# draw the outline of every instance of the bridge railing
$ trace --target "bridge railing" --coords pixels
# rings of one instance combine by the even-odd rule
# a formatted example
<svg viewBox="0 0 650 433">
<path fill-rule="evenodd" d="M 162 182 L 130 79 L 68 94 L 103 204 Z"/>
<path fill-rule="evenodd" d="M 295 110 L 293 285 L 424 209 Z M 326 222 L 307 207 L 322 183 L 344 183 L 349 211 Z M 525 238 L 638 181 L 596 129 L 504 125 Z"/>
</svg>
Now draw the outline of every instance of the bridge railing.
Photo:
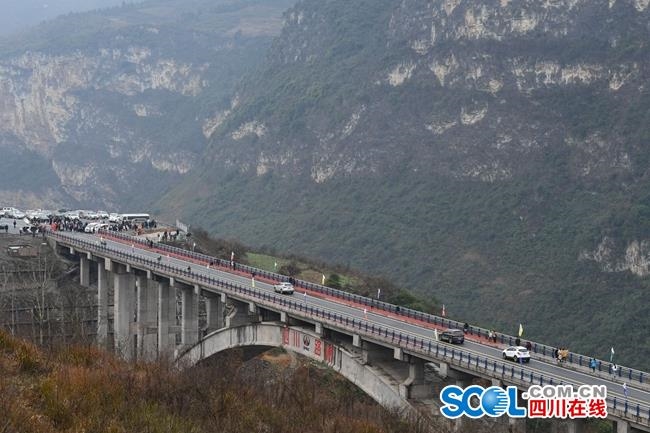
<svg viewBox="0 0 650 433">
<path fill-rule="evenodd" d="M 119 251 L 97 242 L 90 242 L 54 232 L 47 234 L 54 238 L 82 248 L 116 257 L 133 266 L 141 265 L 171 275 L 183 277 L 192 282 L 208 287 L 237 294 L 241 297 L 250 299 L 261 305 L 278 306 L 291 310 L 292 314 L 309 319 L 317 318 L 331 326 L 406 349 L 413 353 L 418 353 L 425 358 L 433 358 L 504 380 L 520 386 L 533 385 L 546 385 L 569 384 L 551 376 L 545 376 L 521 365 L 480 355 L 433 340 L 419 337 L 361 319 L 312 306 L 298 300 L 277 295 L 272 292 L 258 290 L 236 284 L 180 267 L 139 256 L 133 253 Z M 619 416 L 646 425 L 650 425 L 650 407 L 639 404 L 631 404 L 626 400 L 611 396 L 607 398 L 607 406 Z"/>
<path fill-rule="evenodd" d="M 393 314 L 417 320 L 430 325 L 451 328 L 463 329 L 464 323 L 446 318 L 395 305 L 374 298 L 370 298 L 306 281 L 293 279 L 294 285 L 309 290 L 366 307 L 378 309 Z M 154 243 L 153 248 L 206 265 L 210 264 L 233 269 L 249 273 L 275 281 L 289 281 L 289 277 L 276 273 L 191 251 L 161 243 Z M 649 387 L 648 378 L 648 373 L 624 366 L 617 366 L 614 370 L 614 364 L 604 360 L 596 359 L 596 372 L 601 373 L 607 373 L 621 381 L 637 382 Z M 150 241 L 120 232 L 104 231 L 99 232 L 106 236 L 115 237 L 141 247 L 150 248 Z M 565 362 L 590 374 L 589 365 L 590 357 L 578 353 L 570 352 Z M 554 347 L 535 342 L 530 340 L 532 352 L 550 361 L 554 360 Z M 476 326 L 469 325 L 468 334 L 487 339 L 489 334 L 490 330 Z M 497 333 L 497 341 L 504 345 L 514 345 L 518 337 L 502 333 Z"/>
</svg>

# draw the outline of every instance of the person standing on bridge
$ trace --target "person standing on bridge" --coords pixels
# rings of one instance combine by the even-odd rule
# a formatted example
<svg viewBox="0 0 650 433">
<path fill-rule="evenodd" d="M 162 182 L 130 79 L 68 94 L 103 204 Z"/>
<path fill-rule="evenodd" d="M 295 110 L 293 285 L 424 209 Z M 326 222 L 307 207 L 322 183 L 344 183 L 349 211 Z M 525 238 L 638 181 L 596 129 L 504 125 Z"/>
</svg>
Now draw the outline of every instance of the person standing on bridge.
<svg viewBox="0 0 650 433">
<path fill-rule="evenodd" d="M 622 386 L 624 395 L 627 401 L 628 395 L 628 388 L 626 383 L 624 382 Z"/>
<path fill-rule="evenodd" d="M 595 359 L 593 358 L 591 358 L 589 362 L 589 367 L 593 370 L 591 371 L 595 373 L 597 365 L 597 363 Z"/>
</svg>

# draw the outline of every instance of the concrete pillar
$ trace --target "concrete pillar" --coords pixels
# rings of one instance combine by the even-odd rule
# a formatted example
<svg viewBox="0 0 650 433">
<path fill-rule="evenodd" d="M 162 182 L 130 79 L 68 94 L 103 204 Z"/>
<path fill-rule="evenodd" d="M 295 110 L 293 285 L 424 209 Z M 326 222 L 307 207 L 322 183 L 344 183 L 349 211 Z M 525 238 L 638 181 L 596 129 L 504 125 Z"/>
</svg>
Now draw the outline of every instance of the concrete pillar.
<svg viewBox="0 0 650 433">
<path fill-rule="evenodd" d="M 430 397 L 431 392 L 428 385 L 425 384 L 424 377 L 424 360 L 413 357 L 412 356 L 409 362 L 409 374 L 407 378 L 399 387 L 399 391 L 401 396 L 406 399 L 418 399 Z"/>
<path fill-rule="evenodd" d="M 86 287 L 90 286 L 90 270 L 89 268 L 90 264 L 88 258 L 84 255 L 80 255 L 80 285 Z"/>
<path fill-rule="evenodd" d="M 447 363 L 441 362 L 440 361 L 438 368 L 438 376 L 444 379 L 448 377 L 449 373 L 449 366 Z"/>
<path fill-rule="evenodd" d="M 206 309 L 207 332 L 211 332 L 217 329 L 224 327 L 224 305 L 221 301 L 221 295 L 205 291 L 203 293 L 205 297 Z"/>
<path fill-rule="evenodd" d="M 225 327 L 235 327 L 245 325 L 251 323 L 251 315 L 249 315 L 250 303 L 236 300 L 231 298 L 228 302 L 235 308 L 230 312 L 225 319 Z"/>
<path fill-rule="evenodd" d="M 182 310 L 181 337 L 181 344 L 184 346 L 191 346 L 198 342 L 199 330 L 199 319 L 198 315 L 199 295 L 199 286 L 185 286 L 181 288 Z"/>
<path fill-rule="evenodd" d="M 619 420 L 614 422 L 616 423 L 615 428 L 616 433 L 630 433 L 631 431 L 629 423 L 627 421 Z"/>
<path fill-rule="evenodd" d="M 146 275 L 136 275 L 137 307 L 137 355 L 139 359 L 146 360 L 153 360 L 156 356 L 156 343 L 157 337 L 154 330 L 157 325 L 156 321 L 157 315 L 157 293 L 149 287 L 149 281 Z"/>
<path fill-rule="evenodd" d="M 120 265 L 114 272 L 114 339 L 116 352 L 125 359 L 130 360 L 134 359 L 134 340 L 131 325 L 134 319 L 135 305 L 135 289 L 133 279 L 133 275 L 125 271 L 124 266 Z"/>
<path fill-rule="evenodd" d="M 108 272 L 105 268 L 105 264 L 101 262 L 97 262 L 97 291 L 98 306 L 97 329 L 97 342 L 100 347 L 106 348 L 108 337 Z"/>
<path fill-rule="evenodd" d="M 176 342 L 176 338 L 175 334 L 170 332 L 170 326 L 176 325 L 176 298 L 175 289 L 171 288 L 168 280 L 162 280 L 157 283 L 158 295 L 158 322 L 157 326 L 158 336 L 158 351 L 159 355 L 169 354 L 173 353 Z"/>
<path fill-rule="evenodd" d="M 360 335 L 357 334 L 353 334 L 353 346 L 357 347 L 361 347 L 361 343 L 362 341 Z"/>
</svg>

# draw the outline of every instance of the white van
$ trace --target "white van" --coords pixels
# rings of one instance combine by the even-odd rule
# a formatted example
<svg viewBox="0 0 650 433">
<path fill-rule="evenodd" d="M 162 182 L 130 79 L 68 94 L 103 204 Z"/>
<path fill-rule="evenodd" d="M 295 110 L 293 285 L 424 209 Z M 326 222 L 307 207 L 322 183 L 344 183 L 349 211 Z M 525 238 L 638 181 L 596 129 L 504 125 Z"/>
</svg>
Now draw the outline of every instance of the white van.
<svg viewBox="0 0 650 433">
<path fill-rule="evenodd" d="M 15 216 L 23 213 L 19 211 L 19 210 L 13 207 L 3 207 L 2 210 L 2 215 L 3 215 L 8 218 L 19 218 Z M 24 218 L 24 213 L 23 216 Z"/>
</svg>

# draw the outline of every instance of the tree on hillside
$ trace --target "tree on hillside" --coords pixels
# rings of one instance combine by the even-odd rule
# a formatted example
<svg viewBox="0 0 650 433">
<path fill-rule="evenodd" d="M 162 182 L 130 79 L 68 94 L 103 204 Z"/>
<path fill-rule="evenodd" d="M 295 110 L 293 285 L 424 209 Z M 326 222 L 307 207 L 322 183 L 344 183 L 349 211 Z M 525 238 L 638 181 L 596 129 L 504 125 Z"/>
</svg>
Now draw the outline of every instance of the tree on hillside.
<svg viewBox="0 0 650 433">
<path fill-rule="evenodd" d="M 325 285 L 336 289 L 341 289 L 341 278 L 338 274 L 334 273 L 329 276 L 329 278 L 325 281 Z"/>
<path fill-rule="evenodd" d="M 279 273 L 286 276 L 293 277 L 297 276 L 300 272 L 300 268 L 298 266 L 296 262 L 293 261 L 283 266 L 279 269 Z"/>
</svg>

